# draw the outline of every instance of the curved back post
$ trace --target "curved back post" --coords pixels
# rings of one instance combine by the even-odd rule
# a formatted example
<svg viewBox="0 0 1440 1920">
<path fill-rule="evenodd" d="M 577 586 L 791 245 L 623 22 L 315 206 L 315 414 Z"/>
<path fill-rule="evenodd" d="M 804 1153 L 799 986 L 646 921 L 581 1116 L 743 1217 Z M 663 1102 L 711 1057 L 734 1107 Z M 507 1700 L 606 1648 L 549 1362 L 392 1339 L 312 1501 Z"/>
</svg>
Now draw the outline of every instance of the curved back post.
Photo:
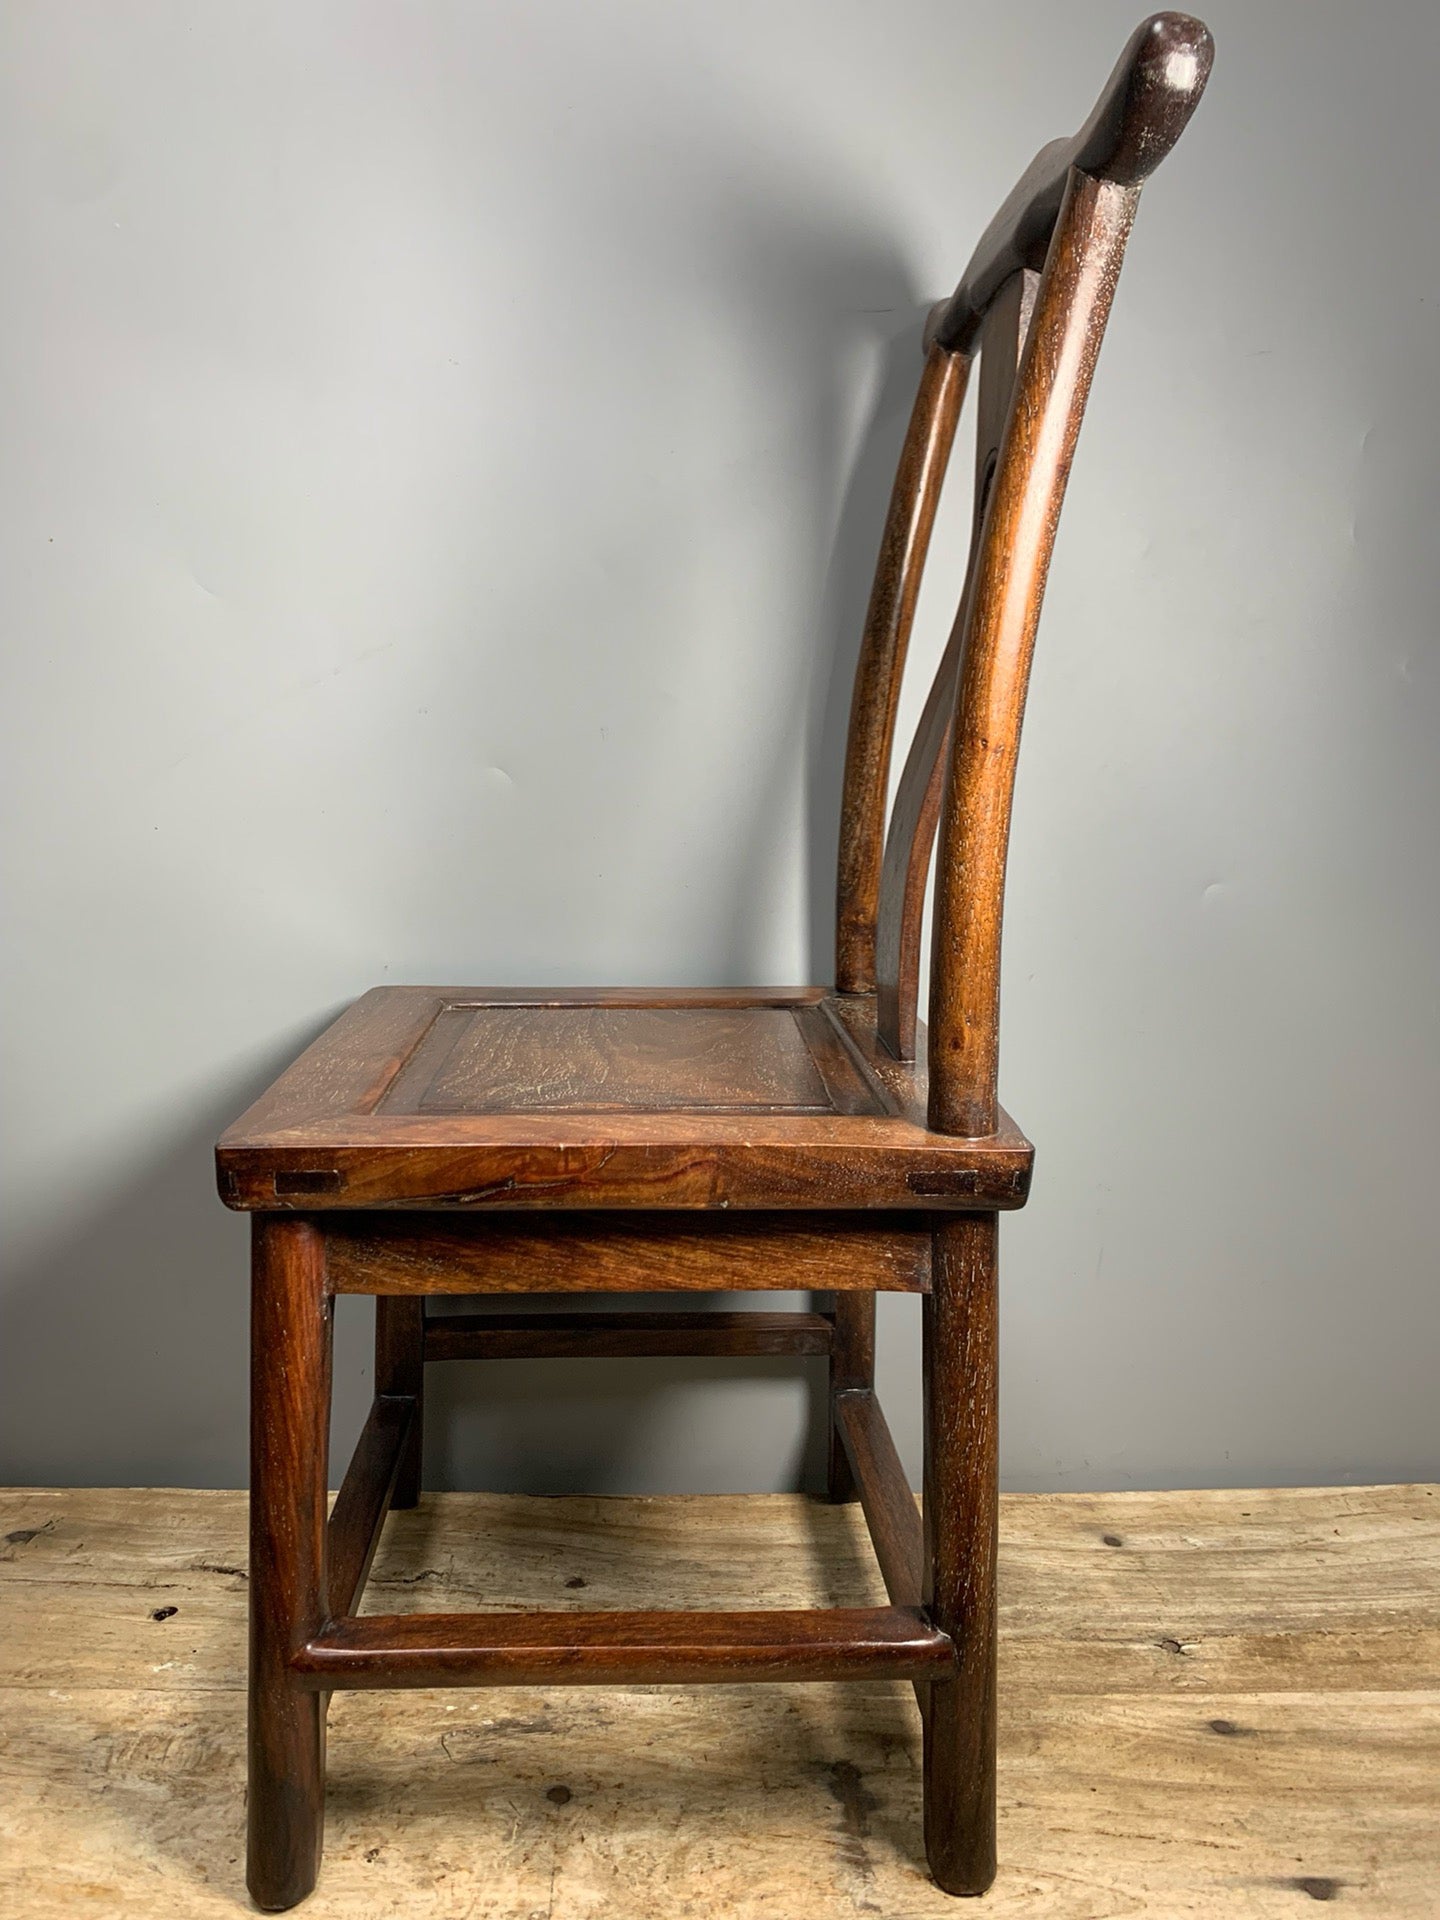
<svg viewBox="0 0 1440 1920">
<path fill-rule="evenodd" d="M 931 313 L 924 375 L 901 460 L 861 649 L 846 766 L 837 914 L 837 987 L 842 993 L 877 993 L 877 1031 L 898 1059 L 914 1057 L 922 912 L 932 846 L 939 831 L 930 991 L 929 1120 L 935 1130 L 978 1138 L 995 1130 L 1001 920 L 1016 757 L 1046 575 L 1078 433 L 1141 185 L 1179 139 L 1203 92 L 1214 53 L 1208 29 L 1188 15 L 1165 12 L 1138 27 L 1080 132 L 1043 149 L 991 222 L 952 297 Z M 959 611 L 902 776 L 887 833 L 883 819 L 900 685 L 919 586 L 971 359 L 981 357 L 975 505 L 969 565 Z"/>
<path fill-rule="evenodd" d="M 972 598 L 964 637 L 952 745 L 940 815 L 929 1017 L 929 1122 L 936 1131 L 980 1137 L 995 1131 L 1001 920 L 1017 752 L 1045 582 L 1078 431 L 1139 190 L 1096 180 L 1076 170 L 1071 179 L 1037 297 L 978 549 Z"/>
<path fill-rule="evenodd" d="M 969 356 L 933 344 L 928 350 L 891 497 L 863 633 L 851 706 L 842 802 L 837 900 L 836 982 L 841 993 L 868 993 L 875 988 L 876 925 L 889 772 L 898 705 L 917 598 L 969 373 Z"/>
</svg>

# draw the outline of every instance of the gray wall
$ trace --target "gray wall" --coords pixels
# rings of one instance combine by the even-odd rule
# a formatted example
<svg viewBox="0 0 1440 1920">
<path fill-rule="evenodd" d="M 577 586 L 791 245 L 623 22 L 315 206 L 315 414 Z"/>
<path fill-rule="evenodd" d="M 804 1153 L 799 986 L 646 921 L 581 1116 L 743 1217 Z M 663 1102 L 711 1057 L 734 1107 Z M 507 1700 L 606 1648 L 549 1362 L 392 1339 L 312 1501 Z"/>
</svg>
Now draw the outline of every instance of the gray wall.
<svg viewBox="0 0 1440 1920">
<path fill-rule="evenodd" d="M 297 5 L 22 0 L 3 14 L 4 627 L 7 826 L 4 1475 L 21 1481 L 235 1483 L 244 1478 L 245 1225 L 214 1200 L 208 1150 L 217 1131 L 356 992 L 382 981 L 742 983 L 826 976 L 838 761 L 865 582 L 911 384 L 921 310 L 951 284 L 985 218 L 1039 142 L 1078 123 L 1134 19 L 1135 3 L 969 7 L 951 0 Z M 1005 1231 L 1005 1478 L 1015 1488 L 1375 1480 L 1437 1473 L 1437 640 L 1437 16 L 1431 4 L 1217 3 L 1211 96 L 1142 207 L 1054 568 L 1019 795 L 1006 966 L 1005 1099 L 1040 1147 L 1033 1206 Z M 431 1467 L 436 1483 L 596 1489 L 785 1487 L 815 1463 L 809 1380 L 776 1365 L 491 1368 L 437 1381 Z M 881 1372 L 894 1427 L 917 1462 L 914 1303 L 884 1302 Z M 934 660 L 955 586 L 966 509 L 955 498 L 922 610 L 917 667 Z M 342 1427 L 367 1395 L 364 1305 L 344 1303 L 338 1364 Z"/>
</svg>

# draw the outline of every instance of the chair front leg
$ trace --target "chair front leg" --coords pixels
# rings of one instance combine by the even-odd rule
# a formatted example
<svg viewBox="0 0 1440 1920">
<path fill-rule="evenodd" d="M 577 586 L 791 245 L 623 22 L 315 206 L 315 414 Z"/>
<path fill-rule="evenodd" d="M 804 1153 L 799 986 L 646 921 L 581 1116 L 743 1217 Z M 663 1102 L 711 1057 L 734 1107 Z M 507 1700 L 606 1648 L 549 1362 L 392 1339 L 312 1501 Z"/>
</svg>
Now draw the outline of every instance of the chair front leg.
<svg viewBox="0 0 1440 1920">
<path fill-rule="evenodd" d="M 331 1393 L 332 1301 L 326 1290 L 323 1235 L 312 1222 L 295 1216 L 258 1214 L 252 1218 L 252 1325 L 248 1884 L 257 1906 L 270 1911 L 292 1907 L 314 1889 L 323 1836 L 325 1697 L 298 1687 L 289 1662 L 325 1623 L 328 1436 Z"/>
<path fill-rule="evenodd" d="M 933 1876 L 945 1891 L 959 1895 L 984 1893 L 996 1872 L 996 1575 L 998 1510 L 997 1215 L 957 1215 L 936 1227 L 931 1288 L 923 1307 L 925 1596 L 934 1623 L 953 1638 L 958 1656 L 954 1678 L 932 1683 L 924 1730 L 924 1804 L 926 1849 Z"/>
</svg>

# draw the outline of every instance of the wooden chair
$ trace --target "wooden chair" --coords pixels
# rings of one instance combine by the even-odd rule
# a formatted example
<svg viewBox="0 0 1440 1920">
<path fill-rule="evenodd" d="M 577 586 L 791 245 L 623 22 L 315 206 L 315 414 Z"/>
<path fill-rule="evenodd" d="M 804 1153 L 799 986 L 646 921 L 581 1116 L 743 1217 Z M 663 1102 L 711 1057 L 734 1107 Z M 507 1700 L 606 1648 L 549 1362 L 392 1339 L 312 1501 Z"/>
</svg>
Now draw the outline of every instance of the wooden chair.
<svg viewBox="0 0 1440 1920">
<path fill-rule="evenodd" d="M 1033 1150 L 996 1102 L 1001 901 L 1019 730 L 1048 560 L 1085 401 L 1141 184 L 1178 139 L 1205 86 L 1213 45 L 1195 19 L 1162 13 L 1138 28 L 1083 130 L 1041 152 L 986 232 L 954 296 L 933 311 L 918 398 L 902 452 L 859 660 L 844 782 L 834 989 L 567 992 L 384 987 L 365 995 L 224 1135 L 216 1153 L 222 1198 L 253 1216 L 251 1651 L 248 1884 L 263 1909 L 288 1908 L 314 1887 L 321 1849 L 326 1705 L 336 1687 L 909 1679 L 923 1714 L 925 1838 L 934 1879 L 952 1894 L 983 1892 L 995 1873 L 996 1259 L 998 1213 L 1026 1200 Z M 417 1501 L 427 1360 L 574 1355 L 828 1355 L 831 1497 L 861 1500 L 891 1605 L 865 1610 L 357 1615 L 357 1606 L 386 1510 Z M 892 741 L 909 628 L 963 394 L 979 355 L 974 533 L 962 603 L 884 827 Z M 498 1314 L 426 1318 L 426 1295 L 812 1288 L 834 1299 L 826 1312 Z M 875 1294 L 885 1289 L 923 1295 L 924 1455 L 922 1524 L 873 1390 Z M 376 1398 L 327 1521 L 332 1299 L 376 1295 Z M 922 903 L 938 826 L 929 1040 L 915 1020 Z"/>
</svg>

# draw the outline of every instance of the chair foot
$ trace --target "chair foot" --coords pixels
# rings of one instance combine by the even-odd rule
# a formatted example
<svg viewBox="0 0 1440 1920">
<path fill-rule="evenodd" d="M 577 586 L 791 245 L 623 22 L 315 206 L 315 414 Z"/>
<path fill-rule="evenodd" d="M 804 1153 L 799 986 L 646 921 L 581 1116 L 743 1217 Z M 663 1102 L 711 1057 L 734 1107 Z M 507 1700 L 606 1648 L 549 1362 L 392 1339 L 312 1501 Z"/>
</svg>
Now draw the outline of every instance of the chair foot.
<svg viewBox="0 0 1440 1920">
<path fill-rule="evenodd" d="M 976 1712 L 976 1703 L 963 1682 L 932 1683 L 924 1733 L 924 1824 L 927 1859 L 936 1885 L 953 1896 L 983 1895 L 995 1878 L 997 1862 L 993 1721 Z"/>
<path fill-rule="evenodd" d="M 418 1506 L 420 1493 L 418 1467 L 408 1470 L 403 1466 L 390 1502 L 391 1511 L 413 1509 Z"/>
<path fill-rule="evenodd" d="M 247 1886 L 256 1905 L 264 1911 L 283 1911 L 296 1905 L 315 1890 L 323 1843 L 326 1696 L 287 1688 L 281 1698 L 265 1700 L 252 1693 L 248 1814 Z"/>
</svg>

